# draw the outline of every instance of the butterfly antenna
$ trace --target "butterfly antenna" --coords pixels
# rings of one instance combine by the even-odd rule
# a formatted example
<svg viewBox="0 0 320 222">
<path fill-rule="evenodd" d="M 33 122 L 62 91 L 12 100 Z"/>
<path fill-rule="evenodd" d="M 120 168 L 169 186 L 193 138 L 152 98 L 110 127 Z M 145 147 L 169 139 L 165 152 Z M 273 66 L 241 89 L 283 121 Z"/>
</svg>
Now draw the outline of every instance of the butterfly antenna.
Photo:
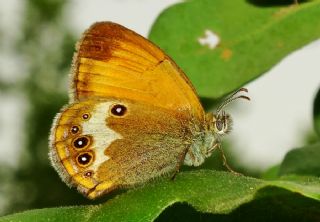
<svg viewBox="0 0 320 222">
<path fill-rule="evenodd" d="M 240 98 L 245 99 L 250 101 L 250 98 L 247 96 L 242 95 L 236 96 L 237 94 L 241 92 L 245 92 L 248 93 L 248 90 L 245 88 L 241 88 L 239 89 L 233 93 L 218 107 L 216 113 L 219 114 L 224 107 L 227 106 L 227 105 L 235 100 L 240 99 Z"/>
</svg>

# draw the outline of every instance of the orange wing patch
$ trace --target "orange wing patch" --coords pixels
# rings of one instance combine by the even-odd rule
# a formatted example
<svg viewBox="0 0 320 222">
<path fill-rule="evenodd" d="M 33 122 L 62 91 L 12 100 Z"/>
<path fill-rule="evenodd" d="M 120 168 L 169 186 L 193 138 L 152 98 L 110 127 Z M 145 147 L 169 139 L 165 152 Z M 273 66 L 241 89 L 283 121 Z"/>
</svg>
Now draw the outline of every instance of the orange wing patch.
<svg viewBox="0 0 320 222">
<path fill-rule="evenodd" d="M 109 22 L 101 22 L 93 25 L 84 35 L 77 47 L 78 52 L 74 57 L 72 77 L 73 91 L 71 101 L 82 101 L 87 99 L 104 98 L 108 98 L 129 99 L 154 105 L 162 108 L 173 109 L 177 109 L 191 113 L 200 119 L 204 119 L 204 112 L 194 89 L 189 80 L 185 75 L 177 66 L 162 50 L 146 39 L 134 32 L 120 25 Z"/>
</svg>

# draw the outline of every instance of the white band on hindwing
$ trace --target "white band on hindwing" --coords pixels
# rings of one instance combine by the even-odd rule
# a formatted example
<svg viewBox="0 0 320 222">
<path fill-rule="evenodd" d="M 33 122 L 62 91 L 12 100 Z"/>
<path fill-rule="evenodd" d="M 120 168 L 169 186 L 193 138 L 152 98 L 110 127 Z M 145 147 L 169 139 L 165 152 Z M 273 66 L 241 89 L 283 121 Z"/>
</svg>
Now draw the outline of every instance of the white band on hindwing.
<svg viewBox="0 0 320 222">
<path fill-rule="evenodd" d="M 116 132 L 111 129 L 107 127 L 106 120 L 110 115 L 109 113 L 110 107 L 115 103 L 111 102 L 103 102 L 97 104 L 94 109 L 90 115 L 91 115 L 90 119 L 82 123 L 82 135 L 91 135 L 93 142 L 89 149 L 93 151 L 95 156 L 95 161 L 86 169 L 96 172 L 101 164 L 111 158 L 104 154 L 104 152 L 110 145 L 114 141 L 123 137 Z"/>
</svg>

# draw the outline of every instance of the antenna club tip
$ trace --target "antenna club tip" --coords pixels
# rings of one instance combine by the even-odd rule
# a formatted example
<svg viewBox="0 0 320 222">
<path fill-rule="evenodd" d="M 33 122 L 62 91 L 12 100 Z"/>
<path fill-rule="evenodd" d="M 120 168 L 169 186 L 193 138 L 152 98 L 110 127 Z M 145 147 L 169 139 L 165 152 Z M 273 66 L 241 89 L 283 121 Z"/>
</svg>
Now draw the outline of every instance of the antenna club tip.
<svg viewBox="0 0 320 222">
<path fill-rule="evenodd" d="M 247 92 L 248 94 L 248 89 L 243 87 L 244 88 L 241 88 L 237 91 L 241 92 L 239 91 Z"/>
<path fill-rule="evenodd" d="M 240 95 L 241 96 L 235 97 L 235 99 L 240 98 L 245 99 L 250 101 L 250 98 L 248 96 Z"/>
<path fill-rule="evenodd" d="M 217 113 L 219 113 L 222 109 L 224 107 L 233 101 L 241 98 L 244 99 L 248 100 L 249 101 L 251 100 L 248 96 L 242 95 L 235 96 L 240 92 L 248 92 L 248 89 L 246 88 L 240 88 L 240 89 L 236 91 L 223 102 L 217 109 Z"/>
</svg>

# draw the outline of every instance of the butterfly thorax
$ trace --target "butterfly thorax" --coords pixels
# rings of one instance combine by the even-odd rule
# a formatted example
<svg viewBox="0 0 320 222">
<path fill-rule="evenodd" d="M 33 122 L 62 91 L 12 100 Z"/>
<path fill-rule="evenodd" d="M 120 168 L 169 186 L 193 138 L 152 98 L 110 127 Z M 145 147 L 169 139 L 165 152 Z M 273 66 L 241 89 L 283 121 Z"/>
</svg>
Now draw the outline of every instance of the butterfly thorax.
<svg viewBox="0 0 320 222">
<path fill-rule="evenodd" d="M 232 121 L 230 115 L 223 112 L 220 114 L 214 114 L 210 113 L 206 114 L 205 121 L 201 124 L 193 124 L 193 126 L 197 126 L 191 129 L 193 136 L 192 141 L 184 159 L 184 164 L 190 166 L 198 166 L 202 164 L 205 160 L 207 158 L 211 155 L 213 151 L 221 142 L 221 137 L 225 134 L 231 131 L 231 125 Z"/>
</svg>

